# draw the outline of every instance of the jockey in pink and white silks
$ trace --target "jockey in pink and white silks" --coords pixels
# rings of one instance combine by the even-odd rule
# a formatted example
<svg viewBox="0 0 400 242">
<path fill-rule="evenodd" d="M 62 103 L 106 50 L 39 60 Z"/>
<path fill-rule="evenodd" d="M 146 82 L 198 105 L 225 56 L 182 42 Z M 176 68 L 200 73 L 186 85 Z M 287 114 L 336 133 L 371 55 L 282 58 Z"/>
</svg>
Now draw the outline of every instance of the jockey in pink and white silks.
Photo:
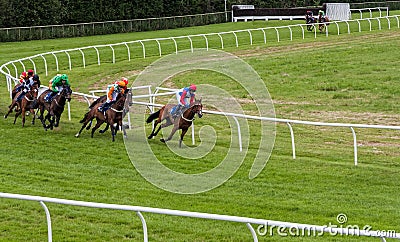
<svg viewBox="0 0 400 242">
<path fill-rule="evenodd" d="M 179 104 L 173 108 L 172 107 L 171 114 L 172 114 L 174 118 L 181 114 L 182 112 L 183 106 L 185 109 L 190 107 L 190 103 L 191 105 L 195 100 L 195 93 L 197 88 L 196 85 L 192 84 L 188 87 L 183 88 L 181 91 L 180 91 L 176 93 L 177 101 L 178 99 Z"/>
</svg>

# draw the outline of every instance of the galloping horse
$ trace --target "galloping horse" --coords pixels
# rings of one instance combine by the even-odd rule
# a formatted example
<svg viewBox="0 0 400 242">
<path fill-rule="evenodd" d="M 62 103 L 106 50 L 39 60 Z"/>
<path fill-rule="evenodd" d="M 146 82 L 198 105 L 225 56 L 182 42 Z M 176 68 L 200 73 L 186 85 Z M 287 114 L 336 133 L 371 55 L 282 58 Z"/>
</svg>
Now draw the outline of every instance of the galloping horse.
<svg viewBox="0 0 400 242">
<path fill-rule="evenodd" d="M 35 112 L 33 108 L 31 106 L 37 98 L 38 92 L 38 87 L 37 85 L 33 85 L 30 89 L 21 100 L 22 101 L 17 101 L 16 98 L 12 100 L 12 102 L 7 113 L 3 118 L 7 118 L 9 114 L 13 111 L 14 107 L 18 107 L 15 115 L 14 124 L 16 123 L 16 120 L 19 115 L 22 114 L 22 127 L 24 127 L 25 121 L 25 115 L 27 110 L 30 110 L 30 112 L 33 116 L 32 123 L 33 125 L 35 122 Z M 18 97 L 20 93 L 19 91 L 15 96 Z"/>
<path fill-rule="evenodd" d="M 51 103 L 46 102 L 45 99 L 46 95 L 52 90 L 47 90 L 41 94 L 39 98 L 38 97 L 38 102 L 40 113 L 39 119 L 40 119 L 45 130 L 47 131 L 48 128 L 53 129 L 53 127 L 58 127 L 60 118 L 64 110 L 64 107 L 67 101 L 70 102 L 71 98 L 72 91 L 70 87 L 69 86 L 65 86 L 59 94 L 57 95 L 52 99 Z M 44 118 L 43 115 L 45 110 L 47 111 L 47 114 Z M 50 125 L 46 125 L 46 120 L 48 120 Z"/>
<path fill-rule="evenodd" d="M 119 127 L 122 127 L 122 120 L 124 115 L 126 95 L 120 94 L 119 95 L 116 102 L 112 104 L 110 108 L 105 112 L 99 111 L 97 108 L 103 104 L 100 102 L 96 103 L 84 116 L 80 123 L 84 123 L 79 131 L 74 137 L 79 137 L 83 129 L 86 127 L 87 130 L 89 130 L 93 119 L 96 118 L 96 125 L 92 128 L 91 135 L 92 139 L 95 131 L 105 122 L 107 123 L 107 127 L 103 130 L 100 130 L 100 133 L 104 133 L 110 126 L 111 130 L 112 136 L 112 141 L 115 141 L 115 137 Z M 126 136 L 125 130 L 122 128 L 125 136 Z M 114 123 L 118 125 L 114 128 Z M 90 122 L 89 126 L 86 125 Z"/>
<path fill-rule="evenodd" d="M 318 28 L 320 32 L 323 32 L 324 31 L 326 26 L 329 25 L 329 18 L 327 16 L 321 17 L 323 16 L 319 16 L 318 21 L 319 25 Z"/>
<path fill-rule="evenodd" d="M 184 135 L 185 135 L 188 129 L 192 124 L 195 114 L 197 113 L 199 118 L 201 118 L 203 114 L 202 113 L 202 107 L 201 99 L 195 101 L 191 106 L 182 113 L 180 117 L 177 117 L 174 121 L 170 112 L 174 105 L 172 104 L 168 104 L 164 106 L 158 111 L 152 114 L 147 118 L 146 122 L 149 123 L 156 119 L 152 133 L 148 137 L 149 140 L 154 136 L 156 136 L 161 129 L 165 127 L 169 126 L 173 124 L 174 126 L 168 138 L 166 139 L 160 139 L 160 141 L 165 142 L 171 140 L 173 136 L 178 129 L 182 129 L 182 130 L 179 142 L 179 147 L 181 147 Z M 156 131 L 155 131 L 157 124 L 161 124 Z M 163 124 L 160 123 L 164 120 L 167 122 Z"/>
<path fill-rule="evenodd" d="M 307 29 L 308 31 L 312 31 L 314 28 L 314 24 L 317 23 L 317 19 L 312 16 L 308 15 L 306 15 L 306 19 Z"/>
</svg>

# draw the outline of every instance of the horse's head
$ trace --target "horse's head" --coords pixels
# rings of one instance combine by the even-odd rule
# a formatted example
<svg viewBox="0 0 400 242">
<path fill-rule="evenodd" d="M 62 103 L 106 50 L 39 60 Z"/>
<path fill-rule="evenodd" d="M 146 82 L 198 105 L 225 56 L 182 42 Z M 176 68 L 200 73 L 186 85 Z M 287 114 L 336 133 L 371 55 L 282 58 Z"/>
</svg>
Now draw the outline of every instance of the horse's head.
<svg viewBox="0 0 400 242">
<path fill-rule="evenodd" d="M 116 102 L 114 103 L 115 109 L 119 110 L 123 110 L 125 105 L 126 96 L 126 92 L 125 94 L 120 93 L 120 95 L 119 93 L 116 99 Z"/>
<path fill-rule="evenodd" d="M 191 112 L 196 113 L 197 113 L 197 114 L 200 119 L 203 115 L 202 112 L 202 108 L 203 106 L 201 102 L 201 99 L 197 100 L 194 100 L 196 101 L 192 104 L 191 108 Z"/>
<path fill-rule="evenodd" d="M 38 96 L 38 87 L 37 85 L 33 85 L 33 87 L 32 85 L 29 91 L 29 95 L 30 94 L 32 98 L 36 99 Z"/>
<path fill-rule="evenodd" d="M 72 88 L 71 90 L 70 86 L 63 86 L 63 90 L 61 91 L 60 95 L 64 96 L 67 101 L 70 102 L 72 93 Z"/>
</svg>

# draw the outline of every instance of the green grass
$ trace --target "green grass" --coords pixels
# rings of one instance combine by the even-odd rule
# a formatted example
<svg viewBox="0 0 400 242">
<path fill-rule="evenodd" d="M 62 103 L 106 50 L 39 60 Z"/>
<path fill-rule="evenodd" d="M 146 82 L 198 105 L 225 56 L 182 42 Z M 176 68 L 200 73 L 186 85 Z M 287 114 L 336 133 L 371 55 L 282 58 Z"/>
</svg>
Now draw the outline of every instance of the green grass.
<svg viewBox="0 0 400 242">
<path fill-rule="evenodd" d="M 118 134 L 116 142 L 111 142 L 110 133 L 97 134 L 92 140 L 88 131 L 84 130 L 80 138 L 73 137 L 80 127 L 79 121 L 87 109 L 86 103 L 74 98 L 71 104 L 72 121 L 64 112 L 59 129 L 45 132 L 38 123 L 32 126 L 28 116 L 25 128 L 21 128 L 20 119 L 13 125 L 13 116 L 0 120 L 1 133 L 0 160 L 0 191 L 7 192 L 97 202 L 134 205 L 241 216 L 319 225 L 336 224 L 336 215 L 344 212 L 350 220 L 344 225 L 370 225 L 374 229 L 399 230 L 400 200 L 396 193 L 399 183 L 399 131 L 356 129 L 359 146 L 359 165 L 354 167 L 352 135 L 350 129 L 294 125 L 297 160 L 292 159 L 290 134 L 286 124 L 278 124 L 274 149 L 266 167 L 256 179 L 248 180 L 248 174 L 258 147 L 259 133 L 258 123 L 250 121 L 251 139 L 248 153 L 242 166 L 226 183 L 208 192 L 192 195 L 173 194 L 160 189 L 147 182 L 134 168 L 126 153 L 122 135 Z M 242 58 L 256 70 L 264 81 L 274 102 L 277 117 L 293 119 L 332 122 L 399 125 L 398 105 L 400 92 L 398 67 L 400 63 L 398 52 L 400 29 L 387 30 L 328 36 L 330 38 L 283 40 L 279 42 L 257 43 L 252 46 L 227 46 L 225 50 Z M 75 207 L 53 204 L 48 204 L 52 217 L 54 241 L 98 241 L 143 240 L 140 219 L 132 212 Z M 0 43 L 0 63 L 48 51 L 140 39 L 222 31 L 283 24 L 276 21 L 256 21 L 247 23 L 234 23 L 152 32 L 15 43 Z M 250 231 L 242 224 L 151 214 L 145 213 L 150 241 L 251 241 Z M 44 212 L 38 203 L 5 199 L 0 200 L 0 241 L 42 241 L 46 239 L 47 231 Z M 206 159 L 192 161 L 178 157 L 156 139 L 150 141 L 152 148 L 168 167 L 185 173 L 198 173 L 216 166 L 229 148 L 230 133 L 223 118 L 206 115 L 196 121 L 196 130 L 205 125 L 212 125 L 218 134 L 217 145 Z M 137 74 L 158 57 L 144 58 L 135 58 L 131 62 L 123 61 L 60 71 L 70 73 L 73 90 L 84 92 L 104 86 L 113 79 L 123 75 L 133 80 Z M 219 86 L 241 100 L 242 107 L 251 114 L 255 107 L 242 99 L 249 96 L 235 84 L 214 73 L 200 71 L 183 74 L 172 79 L 168 85 L 181 86 L 190 82 Z M 304 237 L 281 237 L 259 236 L 260 241 L 320 241 L 322 238 Z M 0 84 L 0 114 L 4 114 L 10 102 L 3 78 Z M 375 239 L 324 235 L 323 241 L 378 241 Z M 42 80 L 47 79 L 39 69 Z M 184 139 L 190 143 L 189 135 Z"/>
</svg>

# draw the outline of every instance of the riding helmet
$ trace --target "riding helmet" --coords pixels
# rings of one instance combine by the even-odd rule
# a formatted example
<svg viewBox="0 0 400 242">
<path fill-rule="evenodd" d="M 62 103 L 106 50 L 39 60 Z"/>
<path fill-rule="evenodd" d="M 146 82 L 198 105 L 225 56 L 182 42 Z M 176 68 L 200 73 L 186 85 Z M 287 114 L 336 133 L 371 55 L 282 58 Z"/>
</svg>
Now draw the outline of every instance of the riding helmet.
<svg viewBox="0 0 400 242">
<path fill-rule="evenodd" d="M 194 91 L 196 91 L 197 88 L 195 84 L 191 84 L 189 88 Z"/>
<path fill-rule="evenodd" d="M 33 77 L 33 81 L 39 81 L 40 79 L 39 80 L 39 75 L 35 74 Z"/>
</svg>

